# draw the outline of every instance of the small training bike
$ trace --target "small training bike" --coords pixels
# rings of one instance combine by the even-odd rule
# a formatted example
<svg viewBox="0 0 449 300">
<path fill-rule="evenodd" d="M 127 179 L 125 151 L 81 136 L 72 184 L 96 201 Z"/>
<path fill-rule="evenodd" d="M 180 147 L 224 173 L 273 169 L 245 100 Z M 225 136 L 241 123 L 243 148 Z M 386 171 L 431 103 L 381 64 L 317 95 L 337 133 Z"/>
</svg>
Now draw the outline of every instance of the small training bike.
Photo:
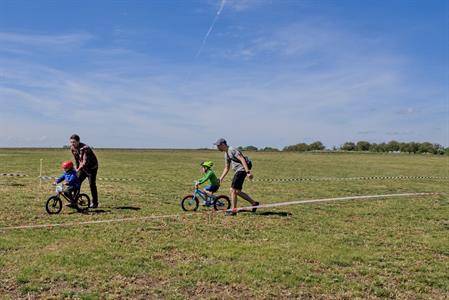
<svg viewBox="0 0 449 300">
<path fill-rule="evenodd" d="M 195 188 L 194 192 L 184 197 L 181 202 L 181 206 L 184 211 L 196 211 L 199 206 L 199 199 L 202 199 L 204 202 L 204 206 L 209 207 L 213 207 L 214 210 L 228 210 L 231 205 L 230 201 L 228 196 L 222 195 L 216 196 L 214 195 L 210 196 L 201 190 L 197 188 Z"/>
<path fill-rule="evenodd" d="M 67 202 L 71 202 L 69 198 L 64 194 L 64 190 L 62 186 L 58 185 L 57 185 L 55 190 L 56 194 L 47 199 L 46 206 L 46 210 L 48 214 L 58 214 L 61 212 L 62 208 L 62 204 L 61 195 Z M 88 195 L 86 194 L 80 194 L 79 191 L 74 195 L 78 208 L 81 210 L 84 210 L 90 207 L 90 199 Z"/>
</svg>

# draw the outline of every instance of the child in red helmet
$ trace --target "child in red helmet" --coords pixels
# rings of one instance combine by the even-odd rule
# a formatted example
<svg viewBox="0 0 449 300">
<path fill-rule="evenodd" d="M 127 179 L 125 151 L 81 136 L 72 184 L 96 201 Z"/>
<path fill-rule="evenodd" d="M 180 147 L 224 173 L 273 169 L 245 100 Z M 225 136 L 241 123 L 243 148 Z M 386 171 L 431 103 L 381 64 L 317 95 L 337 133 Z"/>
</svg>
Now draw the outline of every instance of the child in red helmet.
<svg viewBox="0 0 449 300">
<path fill-rule="evenodd" d="M 73 162 L 69 160 L 62 163 L 62 167 L 64 170 L 64 174 L 57 178 L 54 183 L 55 185 L 63 181 L 66 188 L 63 193 L 69 198 L 71 202 L 69 207 L 76 208 L 78 209 L 75 199 L 76 194 L 78 194 L 80 189 L 80 182 L 76 172 L 74 168 Z"/>
</svg>

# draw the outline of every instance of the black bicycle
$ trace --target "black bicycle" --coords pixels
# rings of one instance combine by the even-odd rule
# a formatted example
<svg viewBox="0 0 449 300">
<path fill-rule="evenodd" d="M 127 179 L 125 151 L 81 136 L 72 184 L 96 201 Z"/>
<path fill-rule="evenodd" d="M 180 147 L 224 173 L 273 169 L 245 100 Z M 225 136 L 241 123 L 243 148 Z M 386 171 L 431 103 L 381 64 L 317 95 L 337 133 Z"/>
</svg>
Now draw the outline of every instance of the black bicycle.
<svg viewBox="0 0 449 300">
<path fill-rule="evenodd" d="M 67 202 L 71 203 L 71 200 L 65 195 L 63 187 L 57 184 L 55 192 L 57 194 L 52 196 L 47 200 L 45 208 L 48 214 L 59 214 L 62 209 L 62 202 L 61 198 L 65 199 Z M 81 211 L 89 208 L 90 204 L 90 198 L 87 194 L 83 194 L 78 192 L 74 196 L 78 207 Z"/>
</svg>

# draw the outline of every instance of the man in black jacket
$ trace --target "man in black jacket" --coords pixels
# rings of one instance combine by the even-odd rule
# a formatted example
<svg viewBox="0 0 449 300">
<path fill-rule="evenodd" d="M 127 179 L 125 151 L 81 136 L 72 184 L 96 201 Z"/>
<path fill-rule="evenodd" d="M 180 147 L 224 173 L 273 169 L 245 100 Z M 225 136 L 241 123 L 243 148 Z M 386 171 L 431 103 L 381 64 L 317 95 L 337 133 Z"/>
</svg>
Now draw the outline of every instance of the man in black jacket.
<svg viewBox="0 0 449 300">
<path fill-rule="evenodd" d="M 76 164 L 76 171 L 78 172 L 78 176 L 81 184 L 87 177 L 88 179 L 92 196 L 92 202 L 90 208 L 98 208 L 98 195 L 96 183 L 96 179 L 98 168 L 98 161 L 96 156 L 93 151 L 89 146 L 85 144 L 80 142 L 80 138 L 78 134 L 73 134 L 70 138 L 71 151 L 74 157 Z"/>
</svg>

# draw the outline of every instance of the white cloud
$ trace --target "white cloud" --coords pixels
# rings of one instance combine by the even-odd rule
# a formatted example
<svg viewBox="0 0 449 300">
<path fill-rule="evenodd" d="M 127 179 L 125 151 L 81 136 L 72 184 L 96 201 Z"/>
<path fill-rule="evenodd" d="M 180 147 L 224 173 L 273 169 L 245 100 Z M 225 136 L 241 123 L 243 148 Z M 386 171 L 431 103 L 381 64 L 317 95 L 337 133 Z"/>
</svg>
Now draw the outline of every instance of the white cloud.
<svg viewBox="0 0 449 300">
<path fill-rule="evenodd" d="M 0 32 L 0 45 L 25 45 L 36 47 L 54 47 L 63 46 L 65 47 L 82 45 L 93 38 L 92 34 L 84 33 L 78 33 L 59 35 L 41 35 L 20 33 L 10 32 Z M 0 49 L 3 49 L 3 46 Z"/>
<path fill-rule="evenodd" d="M 227 6 L 231 9 L 235 11 L 240 12 L 255 8 L 256 7 L 263 5 L 271 4 L 272 0 L 227 0 Z"/>
<path fill-rule="evenodd" d="M 417 113 L 416 109 L 412 107 L 409 107 L 401 109 L 396 113 L 403 115 L 412 115 Z"/>
</svg>

